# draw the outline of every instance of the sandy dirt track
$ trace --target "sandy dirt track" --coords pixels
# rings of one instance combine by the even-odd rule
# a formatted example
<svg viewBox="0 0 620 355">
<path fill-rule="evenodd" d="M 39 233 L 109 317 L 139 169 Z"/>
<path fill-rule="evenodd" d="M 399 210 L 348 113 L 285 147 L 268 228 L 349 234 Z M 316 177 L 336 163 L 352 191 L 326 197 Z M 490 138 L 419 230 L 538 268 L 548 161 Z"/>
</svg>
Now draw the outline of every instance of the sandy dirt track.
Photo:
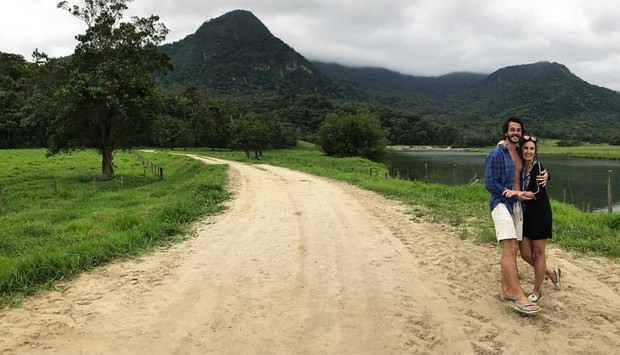
<svg viewBox="0 0 620 355">
<path fill-rule="evenodd" d="M 620 266 L 603 258 L 579 258 L 551 247 L 549 251 L 549 264 L 563 269 L 563 289 L 557 292 L 548 281 L 543 286 L 542 313 L 530 318 L 511 311 L 512 303 L 498 300 L 499 250 L 492 246 L 481 246 L 454 236 L 448 227 L 413 219 L 408 207 L 349 185 L 269 165 L 252 166 L 228 161 L 235 195 L 226 212 L 197 223 L 197 237 L 141 258 L 100 267 L 58 287 L 58 291 L 46 292 L 27 299 L 21 307 L 0 312 L 0 355 L 9 354 L 485 354 L 611 354 L 620 352 Z M 531 268 L 520 262 L 521 282 L 528 291 L 534 278 Z M 194 157 L 209 163 L 224 163 L 217 159 Z"/>
</svg>

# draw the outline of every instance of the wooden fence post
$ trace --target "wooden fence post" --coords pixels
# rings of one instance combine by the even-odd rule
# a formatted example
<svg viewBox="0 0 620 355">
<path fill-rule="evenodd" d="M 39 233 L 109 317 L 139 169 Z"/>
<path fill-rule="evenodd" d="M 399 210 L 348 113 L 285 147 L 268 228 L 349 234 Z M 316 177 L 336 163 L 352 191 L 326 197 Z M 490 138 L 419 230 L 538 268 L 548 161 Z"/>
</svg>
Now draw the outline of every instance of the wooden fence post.
<svg viewBox="0 0 620 355">
<path fill-rule="evenodd" d="M 158 168 L 160 169 L 159 176 L 160 176 L 160 180 L 163 180 L 164 178 L 164 171 L 162 167 Z"/>
<path fill-rule="evenodd" d="M 456 171 L 457 165 L 455 164 L 453 164 L 453 169 L 452 180 L 452 184 L 455 185 L 456 185 Z"/>
<path fill-rule="evenodd" d="M 567 195 L 566 189 L 563 189 L 563 203 L 566 204 L 567 198 L 566 199 Z"/>
<path fill-rule="evenodd" d="M 612 213 L 613 211 L 613 207 L 612 188 L 612 176 L 613 170 L 608 170 L 607 199 L 608 209 L 608 213 Z"/>
</svg>

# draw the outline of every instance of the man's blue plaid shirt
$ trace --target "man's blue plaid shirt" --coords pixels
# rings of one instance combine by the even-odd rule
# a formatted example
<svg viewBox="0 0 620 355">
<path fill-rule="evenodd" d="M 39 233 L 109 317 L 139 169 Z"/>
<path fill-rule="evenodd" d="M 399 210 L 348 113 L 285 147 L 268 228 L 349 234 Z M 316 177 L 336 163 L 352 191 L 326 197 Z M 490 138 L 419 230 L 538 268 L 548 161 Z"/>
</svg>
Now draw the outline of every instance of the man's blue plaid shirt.
<svg viewBox="0 0 620 355">
<path fill-rule="evenodd" d="M 518 200 L 518 196 L 515 195 L 508 199 L 502 196 L 503 191 L 507 189 L 511 190 L 514 189 L 514 171 L 515 167 L 507 147 L 503 144 L 499 144 L 486 156 L 485 163 L 485 187 L 491 194 L 489 205 L 491 211 L 500 203 L 504 203 L 512 215 L 513 213 L 513 206 Z M 524 180 L 524 175 L 522 170 L 521 177 L 521 186 L 523 186 Z"/>
</svg>

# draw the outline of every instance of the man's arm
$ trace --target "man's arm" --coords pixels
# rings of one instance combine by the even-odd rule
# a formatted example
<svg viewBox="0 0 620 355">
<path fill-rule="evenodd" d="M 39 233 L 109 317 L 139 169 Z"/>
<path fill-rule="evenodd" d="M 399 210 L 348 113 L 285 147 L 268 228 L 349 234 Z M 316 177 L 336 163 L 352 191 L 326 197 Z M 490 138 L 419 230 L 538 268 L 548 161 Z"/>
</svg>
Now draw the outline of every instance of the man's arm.
<svg viewBox="0 0 620 355">
<path fill-rule="evenodd" d="M 515 202 L 519 199 L 517 195 L 513 195 L 509 198 L 506 198 L 504 193 L 511 190 L 499 183 L 498 177 L 503 173 L 503 168 L 501 164 L 501 157 L 495 150 L 486 157 L 485 162 L 485 187 L 490 193 L 498 196 L 505 199 L 508 202 Z"/>
</svg>

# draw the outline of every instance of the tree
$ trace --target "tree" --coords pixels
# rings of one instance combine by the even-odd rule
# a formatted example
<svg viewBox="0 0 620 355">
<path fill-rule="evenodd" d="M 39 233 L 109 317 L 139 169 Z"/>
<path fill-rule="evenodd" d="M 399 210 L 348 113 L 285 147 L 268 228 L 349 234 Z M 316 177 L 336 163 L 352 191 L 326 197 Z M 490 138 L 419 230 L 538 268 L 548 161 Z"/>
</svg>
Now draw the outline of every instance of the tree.
<svg viewBox="0 0 620 355">
<path fill-rule="evenodd" d="M 241 148 L 245 153 L 247 158 L 251 159 L 250 151 L 254 150 L 256 160 L 262 155 L 263 150 L 271 144 L 269 134 L 270 128 L 265 118 L 252 112 L 235 117 L 231 117 L 231 143 L 234 148 Z"/>
<path fill-rule="evenodd" d="M 357 108 L 357 113 L 341 115 L 335 114 L 328 114 L 325 120 L 319 128 L 318 137 L 318 144 L 327 155 L 334 156 L 359 156 L 367 158 L 375 158 L 384 153 L 387 142 L 386 133 L 381 126 L 378 118 L 365 107 Z"/>
<path fill-rule="evenodd" d="M 29 66 L 22 56 L 0 52 L 0 148 L 14 148 L 30 146 L 28 137 L 31 133 L 20 124 L 23 116 L 22 107 L 24 105 L 27 89 L 24 85 L 25 78 L 29 71 Z"/>
<path fill-rule="evenodd" d="M 160 96 L 151 78 L 151 73 L 172 70 L 169 57 L 157 50 L 157 45 L 163 41 L 168 32 L 165 26 L 157 22 L 159 17 L 153 15 L 147 18 L 132 17 L 131 22 L 122 22 L 122 15 L 127 8 L 126 4 L 133 0 L 84 0 L 85 7 L 71 6 L 65 1 L 59 2 L 58 7 L 66 10 L 87 24 L 86 32 L 76 36 L 78 44 L 68 66 L 68 78 L 58 86 L 57 97 L 63 104 L 63 110 L 50 122 L 53 129 L 50 136 L 49 154 L 82 149 L 95 149 L 102 155 L 102 176 L 108 179 L 114 178 L 113 155 L 115 150 L 132 148 L 144 141 L 161 103 Z"/>
</svg>

